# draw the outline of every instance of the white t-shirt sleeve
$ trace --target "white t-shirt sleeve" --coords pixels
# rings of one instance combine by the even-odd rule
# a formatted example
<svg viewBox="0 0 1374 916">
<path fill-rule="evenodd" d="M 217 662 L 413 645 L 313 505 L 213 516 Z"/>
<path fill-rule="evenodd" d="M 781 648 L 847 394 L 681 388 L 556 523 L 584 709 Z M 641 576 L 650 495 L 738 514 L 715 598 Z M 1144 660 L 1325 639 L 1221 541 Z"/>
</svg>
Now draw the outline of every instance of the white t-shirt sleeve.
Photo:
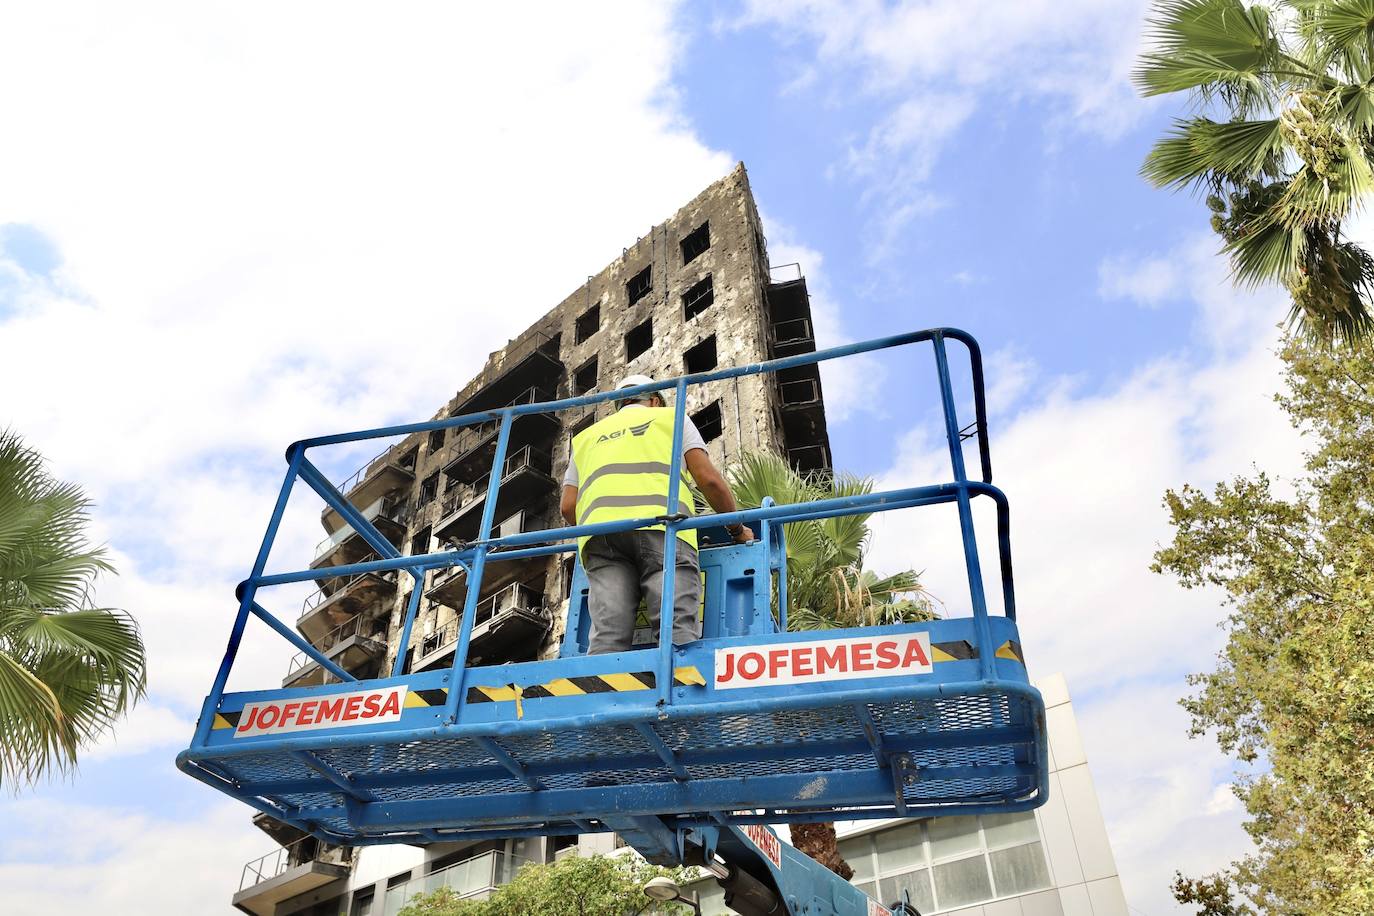
<svg viewBox="0 0 1374 916">
<path fill-rule="evenodd" d="M 706 449 L 706 444 L 700 432 L 693 422 L 689 417 L 684 417 L 682 448 L 684 463 L 683 470 L 686 474 L 685 461 L 686 453 L 693 449 Z M 580 478 L 578 470 L 574 461 L 570 458 L 563 479 L 563 484 L 567 486 L 578 487 Z"/>
</svg>

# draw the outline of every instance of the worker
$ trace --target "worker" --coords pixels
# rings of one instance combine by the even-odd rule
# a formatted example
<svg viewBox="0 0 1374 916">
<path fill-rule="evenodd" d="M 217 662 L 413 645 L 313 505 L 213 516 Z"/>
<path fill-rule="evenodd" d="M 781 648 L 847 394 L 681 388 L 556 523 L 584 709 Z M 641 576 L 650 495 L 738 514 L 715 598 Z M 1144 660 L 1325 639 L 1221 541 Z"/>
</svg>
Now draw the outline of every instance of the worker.
<svg viewBox="0 0 1374 916">
<path fill-rule="evenodd" d="M 676 500 L 667 500 L 675 414 L 658 392 L 625 398 L 615 413 L 585 429 L 573 439 L 570 459 L 564 478 L 559 510 L 568 524 L 588 524 L 669 515 L 692 516 L 693 499 L 684 478 Z M 630 650 L 637 608 L 644 597 L 653 630 L 657 633 L 662 594 L 665 527 L 661 524 L 623 532 L 579 538 L 578 552 L 589 583 L 590 630 L 588 655 Z M 698 639 L 701 586 L 695 529 L 677 531 L 672 638 L 675 646 Z M 707 453 L 701 434 L 689 418 L 684 417 L 682 444 L 683 467 L 712 508 L 722 513 L 738 510 L 731 491 Z M 646 375 L 629 375 L 616 386 L 616 391 L 655 383 Z M 754 539 L 749 527 L 736 523 L 727 529 L 736 542 L 744 543 Z"/>
</svg>

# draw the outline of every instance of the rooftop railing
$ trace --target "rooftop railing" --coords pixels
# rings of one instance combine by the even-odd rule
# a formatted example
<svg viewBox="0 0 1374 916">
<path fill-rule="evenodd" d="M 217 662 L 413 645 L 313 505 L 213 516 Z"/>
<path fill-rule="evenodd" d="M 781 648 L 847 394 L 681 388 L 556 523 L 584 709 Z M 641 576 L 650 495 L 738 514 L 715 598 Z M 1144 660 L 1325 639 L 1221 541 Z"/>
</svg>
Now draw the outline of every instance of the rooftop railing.
<svg viewBox="0 0 1374 916">
<path fill-rule="evenodd" d="M 338 488 L 341 493 L 346 496 L 355 489 L 369 476 L 369 469 L 379 465 L 394 463 L 397 467 L 401 467 L 398 460 L 401 454 L 401 444 L 392 446 L 371 458 L 341 484 Z M 413 466 L 406 470 L 414 471 Z"/>
<path fill-rule="evenodd" d="M 795 262 L 778 265 L 769 265 L 769 282 L 775 284 L 798 281 L 803 278 L 800 263 Z"/>
</svg>

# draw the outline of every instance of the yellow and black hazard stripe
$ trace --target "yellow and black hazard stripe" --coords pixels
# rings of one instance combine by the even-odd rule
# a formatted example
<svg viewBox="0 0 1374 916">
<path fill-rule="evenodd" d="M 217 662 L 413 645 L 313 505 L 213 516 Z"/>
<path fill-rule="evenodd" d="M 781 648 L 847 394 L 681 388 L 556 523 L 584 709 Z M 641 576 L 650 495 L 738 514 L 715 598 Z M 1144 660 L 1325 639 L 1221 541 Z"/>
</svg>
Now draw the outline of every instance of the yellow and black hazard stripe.
<svg viewBox="0 0 1374 916">
<path fill-rule="evenodd" d="M 236 728 L 241 717 L 241 712 L 224 712 L 216 714 L 211 729 Z"/>
<path fill-rule="evenodd" d="M 445 705 L 449 691 L 445 688 L 408 691 L 404 704 L 405 708 L 419 708 Z M 241 711 L 221 712 L 216 714 L 213 722 L 212 729 L 236 728 L 241 718 Z"/>
<path fill-rule="evenodd" d="M 978 659 L 978 651 L 971 643 L 966 640 L 932 643 L 932 662 L 938 663 L 943 662 Z"/>
<path fill-rule="evenodd" d="M 1008 640 L 1001 645 L 995 652 L 995 657 L 1012 660 L 1016 661 L 1024 665 L 1024 659 L 1021 646 L 1018 641 Z"/>
<path fill-rule="evenodd" d="M 466 697 L 468 704 L 534 699 L 649 690 L 656 687 L 656 674 L 651 671 L 601 674 L 557 679 L 546 683 L 532 685 L 474 686 L 469 688 Z M 687 666 L 674 669 L 674 684 L 678 686 L 702 686 L 706 681 L 695 666 Z"/>
</svg>

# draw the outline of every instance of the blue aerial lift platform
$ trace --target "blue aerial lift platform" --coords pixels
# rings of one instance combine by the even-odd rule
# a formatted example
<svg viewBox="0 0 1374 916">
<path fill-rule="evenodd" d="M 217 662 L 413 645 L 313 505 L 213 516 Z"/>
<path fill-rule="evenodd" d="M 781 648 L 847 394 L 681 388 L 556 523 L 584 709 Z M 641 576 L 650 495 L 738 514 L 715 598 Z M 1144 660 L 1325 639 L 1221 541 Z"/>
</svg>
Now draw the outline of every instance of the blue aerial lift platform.
<svg viewBox="0 0 1374 916">
<path fill-rule="evenodd" d="M 288 469 L 251 574 L 238 588 L 239 605 L 227 650 L 179 768 L 207 784 L 332 844 L 366 845 L 617 831 L 651 861 L 734 868 L 739 895 L 751 880 L 788 907 L 740 912 L 865 913 L 866 897 L 821 868 L 772 853 L 768 824 L 1020 811 L 1044 803 L 1048 770 L 1043 701 L 1027 679 L 1016 621 L 1006 498 L 992 483 L 980 352 L 971 335 L 945 327 L 627 389 L 296 442 L 287 451 Z M 687 388 L 705 382 L 763 373 L 889 348 L 924 344 L 933 347 L 950 462 L 951 479 L 923 486 L 792 505 L 766 505 L 726 515 L 675 515 L 491 537 L 500 473 L 491 474 L 478 537 L 452 551 L 405 557 L 306 458 L 313 447 L 499 421 L 493 469 L 504 467 L 511 424 L 521 414 L 554 412 L 659 390 L 675 390 L 676 429 L 668 492 L 676 492 Z M 471 668 L 466 665 L 480 583 L 489 563 L 575 551 L 575 538 L 657 524 L 699 531 L 705 580 L 702 640 L 671 646 L 672 576 L 665 581 L 658 647 L 587 657 L 586 579 L 577 565 L 560 658 Z M 946 504 L 957 505 L 972 616 L 880 627 L 788 633 L 785 524 L 791 521 Z M 421 584 L 427 571 L 461 567 L 469 582 L 452 668 L 404 675 L 402 650 L 389 677 L 358 681 L 258 603 L 259 592 L 273 585 L 402 569 Z M 319 494 L 382 558 L 344 566 L 268 575 L 264 571 L 289 496 L 298 480 Z M 342 683 L 226 694 L 225 687 L 249 616 L 257 616 Z M 1003 615 L 989 615 L 971 505 L 980 496 L 995 504 Z M 966 429 L 959 424 L 946 345 L 952 340 L 967 349 L 975 417 Z M 733 545 L 720 526 L 738 522 L 754 526 L 756 541 Z M 423 588 L 414 587 L 408 603 L 400 644 L 408 645 Z M 975 441 L 980 479 L 968 479 L 964 441 Z M 667 537 L 664 566 L 672 567 L 678 538 Z"/>
</svg>

